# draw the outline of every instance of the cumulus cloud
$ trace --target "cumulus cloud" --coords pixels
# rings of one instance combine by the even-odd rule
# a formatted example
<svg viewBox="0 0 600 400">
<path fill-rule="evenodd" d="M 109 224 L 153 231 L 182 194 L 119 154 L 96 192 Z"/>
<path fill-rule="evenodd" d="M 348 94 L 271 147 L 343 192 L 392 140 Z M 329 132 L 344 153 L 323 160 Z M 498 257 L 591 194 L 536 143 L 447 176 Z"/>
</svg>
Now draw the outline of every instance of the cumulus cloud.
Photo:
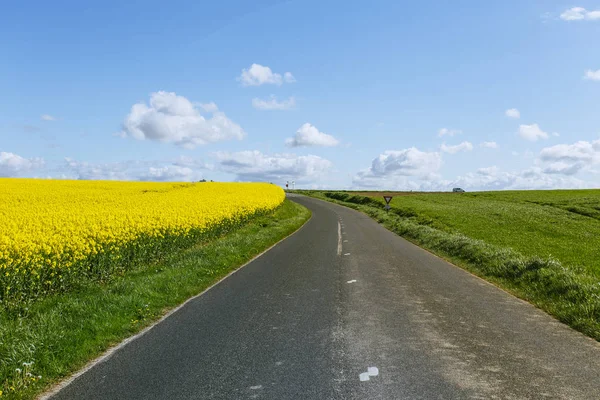
<svg viewBox="0 0 600 400">
<path fill-rule="evenodd" d="M 586 79 L 596 81 L 600 81 L 600 69 L 595 71 L 590 69 L 585 72 L 584 79 Z"/>
<path fill-rule="evenodd" d="M 561 144 L 545 148 L 541 150 L 539 157 L 540 162 L 544 165 L 544 172 L 550 174 L 573 175 L 582 170 L 588 169 L 594 165 L 600 164 L 600 140 L 590 142 L 586 141 L 579 141 L 572 144 Z"/>
<path fill-rule="evenodd" d="M 198 104 L 205 112 L 210 113 L 215 113 L 219 111 L 217 105 L 213 102 L 209 102 L 211 103 L 202 103 Z"/>
<path fill-rule="evenodd" d="M 43 114 L 40 116 L 41 120 L 48 121 L 55 121 L 56 119 L 57 118 L 51 115 L 45 114 Z"/>
<path fill-rule="evenodd" d="M 591 174 L 598 173 L 597 168 L 600 163 L 600 139 L 593 141 L 580 141 L 570 144 L 560 144 L 542 149 L 533 166 L 522 170 L 512 171 L 504 171 L 496 165 L 479 169 L 451 179 L 443 179 L 439 173 L 442 162 L 440 154 L 421 152 L 413 148 L 395 152 L 385 152 L 373 161 L 370 169 L 359 172 L 353 179 L 353 189 L 373 189 L 431 191 L 448 191 L 455 187 L 459 187 L 469 190 L 521 190 L 526 189 L 591 188 L 600 186 L 598 182 L 584 180 L 584 173 Z"/>
<path fill-rule="evenodd" d="M 536 141 L 540 139 L 546 139 L 549 137 L 548 133 L 541 130 L 537 123 L 530 125 L 520 125 L 519 130 L 519 136 L 527 140 L 532 141 Z"/>
<path fill-rule="evenodd" d="M 518 109 L 514 108 L 513 108 L 505 111 L 505 114 L 507 117 L 516 119 L 520 118 L 520 112 Z"/>
<path fill-rule="evenodd" d="M 461 187 L 467 190 L 512 190 L 535 189 L 576 188 L 594 187 L 593 184 L 570 176 L 564 176 L 549 174 L 539 167 L 535 167 L 515 172 L 506 172 L 495 166 L 491 167 L 481 168 L 474 173 L 468 173 L 453 180 L 447 182 L 444 190 L 448 190 L 452 187 Z"/>
<path fill-rule="evenodd" d="M 225 172 L 235 174 L 238 180 L 245 181 L 262 181 L 281 182 L 285 180 L 294 180 L 299 183 L 306 182 L 313 182 L 324 176 L 332 168 L 332 163 L 328 160 L 314 155 L 300 156 L 293 154 L 282 154 L 268 155 L 264 154 L 259 151 L 243 151 L 234 153 L 226 152 L 219 152 L 215 153 L 218 163 L 217 168 Z"/>
<path fill-rule="evenodd" d="M 296 132 L 295 136 L 286 140 L 286 145 L 292 147 L 298 147 L 317 146 L 330 147 L 338 145 L 339 141 L 331 135 L 321 132 L 314 126 L 309 123 L 305 123 Z"/>
<path fill-rule="evenodd" d="M 278 101 L 274 95 L 270 95 L 272 96 L 268 99 L 262 100 L 264 99 L 255 98 L 252 100 L 252 104 L 255 109 L 262 110 L 288 110 L 294 108 L 296 104 L 294 96 L 286 100 Z"/>
<path fill-rule="evenodd" d="M 125 119 L 121 136 L 134 138 L 138 140 L 152 140 L 169 143 L 173 143 L 184 148 L 194 148 L 199 145 L 231 139 L 242 139 L 246 134 L 241 127 L 232 121 L 212 103 L 195 105 L 186 98 L 171 92 L 160 91 L 151 94 L 149 105 L 142 103 L 133 105 L 130 112 Z M 200 110 L 210 114 L 210 118 L 203 116 Z"/>
<path fill-rule="evenodd" d="M 494 148 L 492 149 L 498 148 L 498 146 L 496 142 L 492 141 L 485 141 L 480 144 L 480 147 L 485 148 Z"/>
<path fill-rule="evenodd" d="M 368 169 L 358 172 L 353 179 L 353 184 L 358 187 L 376 187 L 380 188 L 395 187 L 401 186 L 406 187 L 410 181 L 406 178 L 411 177 L 426 181 L 430 181 L 439 177 L 438 172 L 442 164 L 442 158 L 439 152 L 423 152 L 413 147 L 397 151 L 392 150 L 386 151 L 374 159 Z"/>
<path fill-rule="evenodd" d="M 280 86 L 285 82 L 290 83 L 296 82 L 296 80 L 290 72 L 286 72 L 282 75 L 278 73 L 274 73 L 269 67 L 254 63 L 247 69 L 243 69 L 241 75 L 237 78 L 243 86 L 259 86 L 265 84 L 274 84 Z"/>
<path fill-rule="evenodd" d="M 474 172 L 470 172 L 454 179 L 447 179 L 417 180 L 406 177 L 399 179 L 389 178 L 385 180 L 374 181 L 366 181 L 357 179 L 353 181 L 355 189 L 368 188 L 374 188 L 392 190 L 436 191 L 449 191 L 455 187 L 460 187 L 468 191 L 497 190 L 551 189 L 564 188 L 576 189 L 596 187 L 599 185 L 573 177 L 547 173 L 542 168 L 534 167 L 514 172 L 503 171 L 497 166 L 480 168 Z"/>
<path fill-rule="evenodd" d="M 156 167 L 149 167 L 147 172 L 139 177 L 140 180 L 151 181 L 188 181 L 197 180 L 197 172 L 190 168 L 174 165 L 168 165 L 170 166 Z"/>
<path fill-rule="evenodd" d="M 122 180 L 161 181 L 194 181 L 202 179 L 203 175 L 202 171 L 206 167 L 203 162 L 186 157 L 180 157 L 179 159 L 170 162 L 166 161 L 125 161 L 105 163 L 92 163 L 83 161 L 79 161 L 71 158 L 65 158 L 65 175 L 75 179 L 88 180 Z"/>
<path fill-rule="evenodd" d="M 441 148 L 441 151 L 446 153 L 453 154 L 460 152 L 470 151 L 473 150 L 473 146 L 470 142 L 466 141 L 463 142 L 457 145 L 451 146 L 446 145 L 445 143 L 441 145 L 440 150 Z"/>
<path fill-rule="evenodd" d="M 574 7 L 564 11 L 560 16 L 561 19 L 567 21 L 572 21 L 593 20 L 600 20 L 600 10 L 589 11 L 582 7 Z"/>
<path fill-rule="evenodd" d="M 44 160 L 40 158 L 25 158 L 10 152 L 0 152 L 0 177 L 16 177 L 42 167 L 44 164 Z"/>
<path fill-rule="evenodd" d="M 65 166 L 70 176 L 76 179 L 87 180 L 131 180 L 130 170 L 135 163 L 133 162 L 96 163 L 91 163 L 77 160 L 67 157 L 65 160 Z"/>
<path fill-rule="evenodd" d="M 446 128 L 442 128 L 438 131 L 438 135 L 439 137 L 448 136 L 452 136 L 463 133 L 461 132 L 463 131 L 459 130 Z"/>
</svg>

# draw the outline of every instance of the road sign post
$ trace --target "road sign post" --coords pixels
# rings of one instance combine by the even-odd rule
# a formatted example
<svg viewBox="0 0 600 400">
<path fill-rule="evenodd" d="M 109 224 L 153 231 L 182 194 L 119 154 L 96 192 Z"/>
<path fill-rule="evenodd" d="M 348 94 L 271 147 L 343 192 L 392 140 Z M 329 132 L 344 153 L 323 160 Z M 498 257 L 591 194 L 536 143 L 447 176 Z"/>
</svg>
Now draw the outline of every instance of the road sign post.
<svg viewBox="0 0 600 400">
<path fill-rule="evenodd" d="M 384 199 L 386 203 L 385 208 L 386 211 L 389 211 L 391 207 L 389 205 L 393 197 L 391 196 L 383 196 Z"/>
</svg>

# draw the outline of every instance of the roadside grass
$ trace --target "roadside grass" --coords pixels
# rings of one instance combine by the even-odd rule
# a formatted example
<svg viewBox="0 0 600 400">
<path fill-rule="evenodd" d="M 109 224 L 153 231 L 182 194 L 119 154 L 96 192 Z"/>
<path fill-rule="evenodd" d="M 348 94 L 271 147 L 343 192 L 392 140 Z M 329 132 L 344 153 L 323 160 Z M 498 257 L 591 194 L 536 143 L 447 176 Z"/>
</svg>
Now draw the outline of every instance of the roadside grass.
<svg viewBox="0 0 600 400">
<path fill-rule="evenodd" d="M 310 216 L 310 210 L 287 200 L 273 213 L 254 218 L 239 228 L 218 238 L 183 251 L 179 250 L 166 254 L 160 262 L 141 264 L 131 271 L 103 285 L 96 282 L 83 283 L 75 292 L 50 296 L 32 304 L 25 315 L 17 316 L 7 313 L 0 313 L 0 384 L 1 398 L 30 399 L 48 387 L 81 368 L 85 364 L 125 338 L 134 334 L 158 319 L 170 309 L 202 291 L 275 243 L 292 233 L 305 223 Z"/>
<path fill-rule="evenodd" d="M 596 231 L 599 221 L 561 208 L 570 206 L 569 195 L 561 192 L 556 198 L 544 192 L 537 197 L 535 192 L 513 195 L 503 192 L 495 198 L 495 193 L 474 193 L 469 196 L 450 194 L 415 195 L 415 201 L 403 203 L 409 196 L 398 199 L 389 212 L 385 212 L 383 200 L 344 192 L 303 191 L 303 194 L 334 202 L 364 212 L 395 233 L 506 289 L 516 295 L 534 304 L 568 325 L 600 342 L 600 281 L 599 236 L 591 237 Z M 594 201 L 578 193 L 574 196 L 593 209 Z M 549 206 L 530 203 L 533 199 L 553 203 Z M 492 198 L 491 204 L 476 205 L 478 196 L 483 204 Z M 514 207 L 510 205 L 511 199 L 518 204 Z M 529 243 L 533 241 L 540 241 L 545 243 Z"/>
</svg>

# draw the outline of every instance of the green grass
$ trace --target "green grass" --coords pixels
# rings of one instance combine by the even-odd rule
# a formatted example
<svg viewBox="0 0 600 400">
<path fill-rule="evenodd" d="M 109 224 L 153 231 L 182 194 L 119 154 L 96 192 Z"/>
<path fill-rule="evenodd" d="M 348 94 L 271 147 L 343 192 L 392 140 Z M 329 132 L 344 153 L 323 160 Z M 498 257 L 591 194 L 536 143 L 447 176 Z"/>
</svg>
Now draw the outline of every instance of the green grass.
<svg viewBox="0 0 600 400">
<path fill-rule="evenodd" d="M 298 229 L 310 216 L 310 211 L 288 200 L 272 214 L 258 217 L 222 237 L 183 251 L 179 250 L 165 255 L 160 262 L 143 264 L 122 276 L 102 285 L 92 282 L 81 285 L 76 292 L 49 296 L 32 304 L 25 315 L 18 316 L 5 312 L 0 314 L 0 389 L 4 392 L 1 398 L 32 398 L 43 389 L 72 373 L 116 343 L 133 334 L 162 316 L 165 312 L 197 294 L 275 243 Z M 18 374 L 16 368 L 24 369 L 23 363 L 34 362 L 29 369 L 34 377 L 40 375 L 43 379 L 36 381 L 23 379 L 24 371 Z M 9 386 L 16 387 L 14 393 Z"/>
<path fill-rule="evenodd" d="M 493 192 L 407 196 L 392 199 L 392 207 L 396 210 L 414 210 L 418 215 L 432 219 L 452 231 L 499 246 L 511 248 L 525 255 L 545 257 L 552 257 L 567 265 L 574 266 L 581 265 L 589 272 L 600 277 L 600 190 L 575 191 Z"/>
<path fill-rule="evenodd" d="M 363 211 L 391 230 L 421 246 L 505 288 L 515 294 L 535 304 L 569 325 L 600 341 L 600 249 L 600 220 L 595 212 L 600 208 L 600 190 L 582 190 L 578 191 L 542 191 L 416 194 L 394 197 L 391 212 L 384 212 L 384 199 L 345 192 L 304 192 L 309 195 L 336 202 Z"/>
</svg>

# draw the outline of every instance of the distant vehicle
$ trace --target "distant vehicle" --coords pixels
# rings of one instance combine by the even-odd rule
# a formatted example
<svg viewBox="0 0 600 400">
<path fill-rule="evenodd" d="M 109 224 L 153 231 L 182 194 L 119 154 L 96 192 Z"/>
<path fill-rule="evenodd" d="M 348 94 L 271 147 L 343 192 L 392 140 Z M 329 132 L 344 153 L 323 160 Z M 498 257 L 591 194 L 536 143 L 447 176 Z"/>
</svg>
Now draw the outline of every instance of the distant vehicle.
<svg viewBox="0 0 600 400">
<path fill-rule="evenodd" d="M 456 193 L 463 193 L 466 191 L 461 188 L 453 188 L 453 190 L 452 191 Z"/>
</svg>

